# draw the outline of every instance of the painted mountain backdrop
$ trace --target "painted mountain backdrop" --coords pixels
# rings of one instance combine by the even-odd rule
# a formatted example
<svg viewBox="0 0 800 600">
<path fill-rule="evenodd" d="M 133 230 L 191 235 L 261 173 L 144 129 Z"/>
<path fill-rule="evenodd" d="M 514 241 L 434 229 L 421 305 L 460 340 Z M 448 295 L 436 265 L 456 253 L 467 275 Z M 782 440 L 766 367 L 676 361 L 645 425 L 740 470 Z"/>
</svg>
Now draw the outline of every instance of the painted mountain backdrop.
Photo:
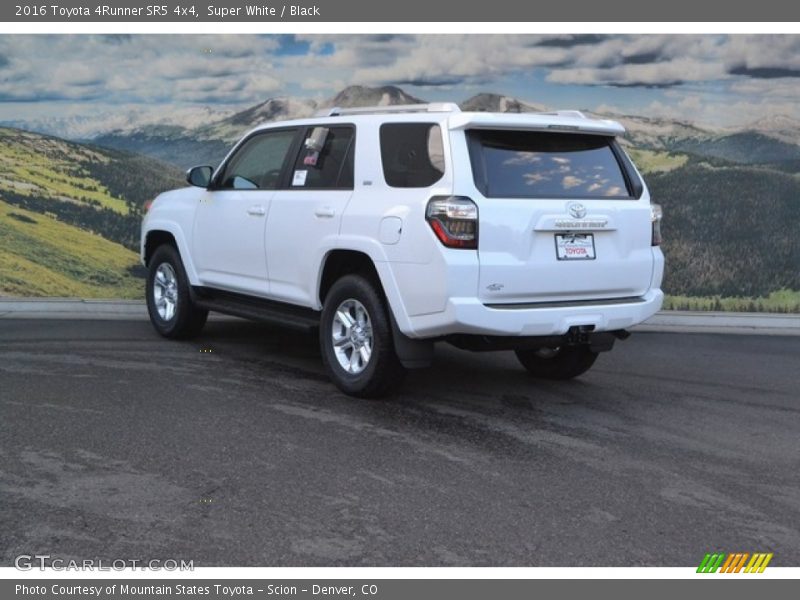
<svg viewBox="0 0 800 600">
<path fill-rule="evenodd" d="M 135 254 L 142 203 L 162 190 L 181 185 L 181 170 L 196 164 L 217 164 L 235 141 L 249 128 L 264 122 L 309 115 L 325 106 L 350 107 L 424 102 L 395 86 L 374 87 L 350 86 L 325 101 L 285 97 L 272 98 L 241 111 L 183 111 L 137 122 L 135 113 L 118 119 L 13 121 L 14 128 L 0 129 L 0 233 L 0 293 L 20 295 L 142 296 Z M 624 141 L 649 184 L 653 198 L 665 207 L 664 250 L 669 260 L 664 289 L 673 296 L 782 297 L 782 310 L 800 310 L 800 297 L 784 290 L 800 290 L 800 239 L 796 231 L 800 218 L 800 121 L 783 116 L 760 119 L 745 127 L 711 129 L 682 120 L 602 113 L 623 123 L 628 132 Z M 461 109 L 512 112 L 547 110 L 546 106 L 498 94 L 481 93 L 461 103 Z M 770 301 L 747 301 L 743 308 L 771 308 Z M 716 301 L 716 309 L 728 306 L 724 301 Z"/>
</svg>

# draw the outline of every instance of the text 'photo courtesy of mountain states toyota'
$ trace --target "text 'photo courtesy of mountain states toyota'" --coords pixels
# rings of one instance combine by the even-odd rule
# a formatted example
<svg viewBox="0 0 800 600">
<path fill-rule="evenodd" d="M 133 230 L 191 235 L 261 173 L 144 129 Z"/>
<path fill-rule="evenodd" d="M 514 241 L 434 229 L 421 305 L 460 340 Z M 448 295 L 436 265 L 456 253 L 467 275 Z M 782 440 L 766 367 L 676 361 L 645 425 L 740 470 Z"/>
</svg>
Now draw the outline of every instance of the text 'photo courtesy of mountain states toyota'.
<svg viewBox="0 0 800 600">
<path fill-rule="evenodd" d="M 146 293 L 151 322 L 167 338 L 188 338 L 201 332 L 209 311 L 274 322 L 318 334 L 322 357 L 331 380 L 345 393 L 365 397 L 382 397 L 399 385 L 407 369 L 430 366 L 436 341 L 475 351 L 512 350 L 523 367 L 537 378 L 572 379 L 590 369 L 597 357 L 661 307 L 664 259 L 660 247 L 661 207 L 652 203 L 642 178 L 616 139 L 625 130 L 614 121 L 587 118 L 581 112 L 511 113 L 463 112 L 451 103 L 326 110 L 314 117 L 271 123 L 256 128 L 241 139 L 217 168 L 202 166 L 188 170 L 189 187 L 160 194 L 149 207 L 142 226 L 141 257 L 148 270 Z"/>
</svg>

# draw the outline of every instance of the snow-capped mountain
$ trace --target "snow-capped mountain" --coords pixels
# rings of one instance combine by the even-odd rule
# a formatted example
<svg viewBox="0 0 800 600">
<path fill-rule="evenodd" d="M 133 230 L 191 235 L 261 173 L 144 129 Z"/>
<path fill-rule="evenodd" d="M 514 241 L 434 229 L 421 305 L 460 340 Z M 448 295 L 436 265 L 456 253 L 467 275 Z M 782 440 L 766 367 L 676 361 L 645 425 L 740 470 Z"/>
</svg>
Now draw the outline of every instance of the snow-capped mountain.
<svg viewBox="0 0 800 600">
<path fill-rule="evenodd" d="M 276 97 L 238 111 L 203 106 L 154 110 L 130 109 L 96 115 L 37 121 L 16 121 L 8 125 L 48 133 L 71 139 L 90 139 L 100 145 L 141 153 L 185 167 L 201 163 L 211 164 L 221 159 L 229 147 L 246 131 L 262 123 L 309 116 L 328 107 L 348 108 L 376 105 L 418 104 L 426 102 L 394 86 L 371 87 L 350 85 L 331 97 L 321 101 L 306 98 Z M 689 153 L 745 163 L 776 162 L 800 159 L 800 121 L 781 115 L 762 118 L 745 127 L 726 129 L 707 128 L 686 120 L 655 118 L 633 115 L 602 113 L 598 117 L 615 119 L 623 124 L 627 131 L 623 142 L 639 148 Z M 464 111 L 539 112 L 554 108 L 580 108 L 575 106 L 552 107 L 501 94 L 487 92 L 476 95 L 460 103 Z"/>
<path fill-rule="evenodd" d="M 235 112 L 233 109 L 204 106 L 189 106 L 185 107 L 171 107 L 166 111 L 164 107 L 152 108 L 130 108 L 112 111 L 105 111 L 92 115 L 82 115 L 62 117 L 50 117 L 35 119 L 18 119 L 2 121 L 0 124 L 72 140 L 91 140 L 97 137 L 111 132 L 130 133 L 146 128 L 165 126 L 191 129 L 226 118 Z"/>
<path fill-rule="evenodd" d="M 386 106 L 402 104 L 415 104 L 424 102 L 398 88 L 391 86 L 373 88 L 362 86 L 349 86 L 327 100 L 320 102 L 310 99 L 286 97 L 270 98 L 264 102 L 219 120 L 209 125 L 195 128 L 191 134 L 200 139 L 235 141 L 247 130 L 267 122 L 307 117 L 326 107 L 338 107 L 345 108 L 367 106 Z"/>
<path fill-rule="evenodd" d="M 108 131 L 94 138 L 95 143 L 108 147 L 145 154 L 184 168 L 198 164 L 217 164 L 233 143 L 247 131 L 262 123 L 310 116 L 325 107 L 353 107 L 377 105 L 417 104 L 424 102 L 394 86 L 372 88 L 361 86 L 349 86 L 330 99 L 320 102 L 311 99 L 284 97 L 271 98 L 261 103 L 218 119 L 191 127 L 167 123 L 153 123 L 134 128 Z"/>
<path fill-rule="evenodd" d="M 285 97 L 269 98 L 264 102 L 207 125 L 198 127 L 193 130 L 194 135 L 201 139 L 207 139 L 222 140 L 232 142 L 236 140 L 246 131 L 262 123 L 311 116 L 317 109 L 317 104 L 314 100 Z"/>
<path fill-rule="evenodd" d="M 703 157 L 716 158 L 741 164 L 777 163 L 800 160 L 800 123 L 788 118 L 766 118 L 742 128 L 713 128 L 701 126 L 688 121 L 627 115 L 599 115 L 616 120 L 627 129 L 622 143 L 637 148 L 691 154 Z"/>
<path fill-rule="evenodd" d="M 480 93 L 466 100 L 460 104 L 460 108 L 464 111 L 487 112 L 508 112 L 512 113 L 531 112 L 543 112 L 547 110 L 546 106 L 538 104 L 532 104 L 512 97 L 491 93 Z"/>
<path fill-rule="evenodd" d="M 677 142 L 689 139 L 710 139 L 722 132 L 704 128 L 687 121 L 653 118 L 630 115 L 624 115 L 604 114 L 599 117 L 608 118 L 618 121 L 626 130 L 625 139 L 629 144 L 655 149 L 669 149 Z"/>
<path fill-rule="evenodd" d="M 345 88 L 328 100 L 320 104 L 321 108 L 333 107 L 346 108 L 352 108 L 368 106 L 384 106 L 425 103 L 425 101 L 411 95 L 399 88 L 394 86 L 371 87 L 354 85 Z"/>
<path fill-rule="evenodd" d="M 762 118 L 748 125 L 745 129 L 758 132 L 768 136 L 790 144 L 800 144 L 800 121 L 786 115 L 774 115 Z"/>
</svg>

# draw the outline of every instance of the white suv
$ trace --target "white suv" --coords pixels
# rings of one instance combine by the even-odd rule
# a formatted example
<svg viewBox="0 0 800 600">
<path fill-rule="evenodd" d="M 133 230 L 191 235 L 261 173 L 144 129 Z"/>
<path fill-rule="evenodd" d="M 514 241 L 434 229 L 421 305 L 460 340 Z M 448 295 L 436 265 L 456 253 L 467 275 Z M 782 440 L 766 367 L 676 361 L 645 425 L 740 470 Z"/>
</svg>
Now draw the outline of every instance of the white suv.
<svg viewBox="0 0 800 600">
<path fill-rule="evenodd" d="M 141 258 L 149 270 L 146 292 L 149 313 L 156 331 L 169 338 L 185 338 L 199 333 L 210 310 L 318 331 L 323 361 L 333 382 L 346 393 L 366 397 L 383 395 L 400 381 L 405 369 L 429 365 L 437 340 L 472 350 L 513 350 L 524 367 L 537 377 L 567 379 L 582 374 L 632 326 L 652 316 L 662 304 L 663 256 L 659 248 L 661 210 L 651 202 L 643 180 L 615 138 L 625 130 L 616 122 L 590 119 L 575 111 L 529 114 L 466 113 L 450 103 L 332 110 L 316 117 L 268 124 L 249 132 L 217 167 L 195 167 L 186 174 L 190 187 L 160 194 L 150 207 L 142 225 Z"/>
</svg>

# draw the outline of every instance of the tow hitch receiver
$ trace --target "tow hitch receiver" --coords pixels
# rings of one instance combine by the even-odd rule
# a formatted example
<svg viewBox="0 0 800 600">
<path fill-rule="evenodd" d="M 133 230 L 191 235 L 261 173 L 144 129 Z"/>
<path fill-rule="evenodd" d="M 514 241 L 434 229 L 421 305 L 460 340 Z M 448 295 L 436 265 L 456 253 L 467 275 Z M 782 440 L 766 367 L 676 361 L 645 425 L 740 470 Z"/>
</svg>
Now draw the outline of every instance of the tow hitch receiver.
<svg viewBox="0 0 800 600">
<path fill-rule="evenodd" d="M 573 345 L 574 344 L 582 344 L 589 343 L 591 337 L 591 333 L 595 330 L 595 325 L 581 325 L 579 326 L 574 326 L 570 327 L 565 335 L 567 344 Z"/>
<path fill-rule="evenodd" d="M 610 351 L 613 347 L 616 337 L 613 332 L 594 332 L 595 325 L 582 325 L 570 327 L 564 337 L 567 345 L 588 345 L 591 351 L 598 352 Z"/>
</svg>

